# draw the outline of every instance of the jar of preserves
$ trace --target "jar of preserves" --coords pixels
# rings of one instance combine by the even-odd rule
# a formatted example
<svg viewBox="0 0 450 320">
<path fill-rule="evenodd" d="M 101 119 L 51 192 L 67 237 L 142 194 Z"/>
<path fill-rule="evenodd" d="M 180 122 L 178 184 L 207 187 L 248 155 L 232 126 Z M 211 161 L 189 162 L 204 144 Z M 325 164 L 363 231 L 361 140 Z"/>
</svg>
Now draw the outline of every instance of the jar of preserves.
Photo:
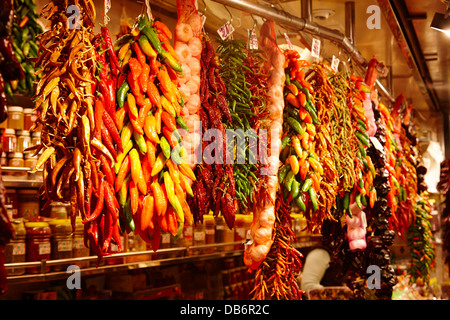
<svg viewBox="0 0 450 320">
<path fill-rule="evenodd" d="M 31 137 L 32 135 L 31 140 L 31 146 L 35 146 L 40 144 L 41 142 L 41 132 L 32 132 Z"/>
<path fill-rule="evenodd" d="M 2 152 L 1 155 L 0 164 L 2 167 L 7 166 L 8 159 L 7 158 L 7 154 L 4 152 Z"/>
<path fill-rule="evenodd" d="M 23 153 L 20 153 L 17 152 L 13 153 L 9 153 L 8 156 L 8 166 L 16 168 L 23 168 L 24 166 L 24 162 Z M 23 176 L 27 175 L 27 172 L 25 171 L 14 171 L 10 173 L 10 175 L 17 176 Z"/>
<path fill-rule="evenodd" d="M 194 245 L 193 244 L 193 227 L 194 226 L 185 224 L 183 230 L 184 245 L 185 247 Z"/>
<path fill-rule="evenodd" d="M 224 216 L 219 216 L 215 218 L 215 242 L 218 243 L 229 243 L 234 242 L 235 231 L 231 229 L 231 231 L 228 227 L 223 217 Z M 224 246 L 223 249 L 225 251 L 232 251 L 234 247 L 232 245 L 228 246 Z"/>
<path fill-rule="evenodd" d="M 16 152 L 22 152 L 22 154 L 24 150 L 31 146 L 31 136 L 29 132 L 30 131 L 22 130 L 18 130 L 16 131 L 17 143 L 16 148 Z"/>
<path fill-rule="evenodd" d="M 23 112 L 24 116 L 24 130 L 28 130 L 29 131 L 34 123 L 37 119 L 37 113 L 35 110 L 34 112 L 32 108 L 24 108 Z"/>
<path fill-rule="evenodd" d="M 35 221 L 37 222 L 25 222 L 26 234 L 26 261 L 30 262 L 46 260 L 51 260 L 51 230 L 47 222 Z M 40 267 L 28 267 L 26 271 L 33 274 L 40 273 Z M 51 267 L 47 266 L 45 271 L 49 272 Z"/>
<path fill-rule="evenodd" d="M 88 247 L 85 246 L 84 239 L 84 225 L 81 218 L 77 218 L 76 223 L 75 230 L 73 234 L 73 241 L 72 256 L 73 258 L 86 257 L 90 255 L 90 251 Z M 81 268 L 87 267 L 89 266 L 89 262 L 87 261 L 83 261 L 85 262 L 77 262 L 76 264 Z"/>
<path fill-rule="evenodd" d="M 4 130 L 3 141 L 2 148 L 3 146 L 3 151 L 7 153 L 11 153 L 16 152 L 17 143 L 17 139 L 15 131 L 15 129 L 8 128 Z"/>
<path fill-rule="evenodd" d="M 33 154 L 31 153 L 26 153 L 24 157 L 24 167 L 32 169 L 36 166 L 38 158 L 37 156 L 33 156 Z"/>
<path fill-rule="evenodd" d="M 7 108 L 9 109 L 8 110 L 7 127 L 10 128 L 17 130 L 23 130 L 24 128 L 24 116 L 23 107 L 17 106 L 11 106 Z"/>
<path fill-rule="evenodd" d="M 194 228 L 193 241 L 193 245 L 196 246 L 201 246 L 206 244 L 206 240 L 205 225 L 201 223 L 197 223 L 197 224 Z M 199 254 L 203 253 L 204 250 L 202 249 L 195 249 L 194 254 Z"/>
<path fill-rule="evenodd" d="M 64 259 L 68 259 L 72 258 L 73 243 L 72 228 L 70 219 L 52 219 L 49 223 L 50 227 L 52 231 L 51 244 L 51 260 Z M 64 269 L 64 265 L 55 265 L 51 267 L 53 271 L 60 271 Z"/>
<path fill-rule="evenodd" d="M 213 215 L 208 214 L 203 216 L 205 227 L 205 244 L 214 244 L 215 242 L 215 221 Z M 213 250 L 211 247 L 211 251 Z"/>
<path fill-rule="evenodd" d="M 11 225 L 13 226 L 15 235 L 13 239 L 9 243 L 5 245 L 5 263 L 20 263 L 26 261 L 26 246 L 25 242 L 26 234 L 26 230 L 22 219 L 18 219 L 14 220 L 11 220 Z M 6 268 L 7 275 L 21 275 L 25 273 L 25 268 L 21 267 L 22 268 Z"/>
</svg>

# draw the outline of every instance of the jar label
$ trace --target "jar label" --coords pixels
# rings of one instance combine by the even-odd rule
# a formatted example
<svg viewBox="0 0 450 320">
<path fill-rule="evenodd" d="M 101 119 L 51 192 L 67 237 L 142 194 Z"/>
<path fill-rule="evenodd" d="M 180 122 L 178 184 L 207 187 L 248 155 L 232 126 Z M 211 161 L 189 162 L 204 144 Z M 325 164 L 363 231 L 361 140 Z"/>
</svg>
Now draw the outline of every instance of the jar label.
<svg viewBox="0 0 450 320">
<path fill-rule="evenodd" d="M 161 243 L 166 244 L 170 243 L 170 234 L 168 233 L 162 233 L 161 236 Z"/>
<path fill-rule="evenodd" d="M 206 235 L 214 235 L 215 234 L 215 230 L 213 229 L 206 229 L 205 231 Z"/>
<path fill-rule="evenodd" d="M 73 248 L 76 249 L 83 249 L 85 247 L 84 244 L 84 240 L 82 239 L 77 238 L 75 239 L 74 240 Z"/>
<path fill-rule="evenodd" d="M 225 225 L 216 225 L 216 229 L 219 230 L 225 230 L 225 228 L 226 230 Z"/>
<path fill-rule="evenodd" d="M 185 236 L 192 236 L 193 234 L 193 227 L 191 226 L 186 226 L 184 232 Z"/>
<path fill-rule="evenodd" d="M 39 255 L 43 255 L 50 254 L 51 252 L 51 248 L 50 244 L 44 243 L 43 244 L 39 244 Z"/>
<path fill-rule="evenodd" d="M 205 232 L 194 232 L 194 240 L 197 241 L 204 241 L 205 239 Z"/>
<path fill-rule="evenodd" d="M 25 247 L 26 249 L 25 243 L 16 243 L 14 244 L 13 245 L 13 249 L 12 254 L 15 255 L 25 255 Z"/>
<path fill-rule="evenodd" d="M 37 116 L 36 115 L 32 115 L 30 118 L 32 122 L 35 122 L 37 120 Z"/>
<path fill-rule="evenodd" d="M 59 252 L 62 251 L 72 251 L 72 241 L 70 240 L 66 240 L 64 241 L 59 241 L 58 244 L 57 249 Z"/>
<path fill-rule="evenodd" d="M 11 119 L 14 120 L 20 120 L 20 115 L 16 114 L 11 114 Z"/>
<path fill-rule="evenodd" d="M 238 228 L 237 227 L 236 232 L 239 236 L 240 238 L 244 239 L 246 234 L 246 229 L 242 228 Z"/>
</svg>

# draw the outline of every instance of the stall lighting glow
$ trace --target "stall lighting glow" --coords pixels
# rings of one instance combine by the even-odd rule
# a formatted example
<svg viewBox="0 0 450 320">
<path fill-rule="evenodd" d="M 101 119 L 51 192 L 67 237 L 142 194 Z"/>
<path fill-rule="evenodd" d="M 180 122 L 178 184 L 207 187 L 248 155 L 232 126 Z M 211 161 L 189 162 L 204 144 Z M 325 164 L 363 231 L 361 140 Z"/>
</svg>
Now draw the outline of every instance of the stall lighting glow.
<svg viewBox="0 0 450 320">
<path fill-rule="evenodd" d="M 435 13 L 434 17 L 431 24 L 431 28 L 443 32 L 447 35 L 450 36 L 450 19 L 447 11 L 447 13 L 445 14 L 439 13 Z"/>
</svg>

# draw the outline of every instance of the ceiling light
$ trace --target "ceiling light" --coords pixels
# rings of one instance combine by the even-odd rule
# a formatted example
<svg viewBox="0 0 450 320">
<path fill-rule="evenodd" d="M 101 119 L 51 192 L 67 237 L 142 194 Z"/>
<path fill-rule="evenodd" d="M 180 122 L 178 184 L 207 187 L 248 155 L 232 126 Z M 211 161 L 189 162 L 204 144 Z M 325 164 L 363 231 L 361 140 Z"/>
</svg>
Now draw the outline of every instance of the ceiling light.
<svg viewBox="0 0 450 320">
<path fill-rule="evenodd" d="M 448 12 L 448 10 L 446 14 L 439 13 L 435 13 L 434 17 L 431 24 L 431 28 L 445 33 L 450 36 L 450 20 Z"/>
</svg>

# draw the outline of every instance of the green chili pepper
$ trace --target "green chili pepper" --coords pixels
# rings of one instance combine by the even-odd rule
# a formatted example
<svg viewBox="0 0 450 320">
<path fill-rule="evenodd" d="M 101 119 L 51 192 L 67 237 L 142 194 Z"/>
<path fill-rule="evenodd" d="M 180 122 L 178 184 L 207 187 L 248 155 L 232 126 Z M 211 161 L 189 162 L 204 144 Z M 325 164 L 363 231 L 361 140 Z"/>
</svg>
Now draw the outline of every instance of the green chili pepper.
<svg viewBox="0 0 450 320">
<path fill-rule="evenodd" d="M 367 199 L 366 195 L 361 195 L 361 202 L 364 207 L 367 207 L 368 203 L 367 204 Z"/>
<path fill-rule="evenodd" d="M 361 196 L 361 195 L 362 194 L 358 193 L 355 198 L 355 201 L 358 207 L 358 208 L 362 209 Z"/>
<path fill-rule="evenodd" d="M 291 80 L 291 84 L 292 83 L 300 90 L 304 89 L 303 88 L 303 86 L 296 80 Z"/>
<path fill-rule="evenodd" d="M 130 89 L 130 87 L 127 81 L 124 81 L 117 91 L 117 101 L 119 105 L 120 109 L 121 108 L 123 107 L 127 97 L 127 95 Z"/>
<path fill-rule="evenodd" d="M 176 122 L 179 126 L 180 124 L 180 127 L 186 130 L 188 130 L 188 128 L 183 118 L 179 115 L 176 118 Z"/>
<path fill-rule="evenodd" d="M 146 35 L 144 34 L 140 36 L 138 40 L 139 46 L 144 54 L 145 54 L 150 57 L 155 58 L 157 55 L 158 54 L 154 49 L 150 43 Z"/>
<path fill-rule="evenodd" d="M 305 110 L 309 113 L 314 124 L 319 125 L 320 125 L 320 122 L 317 117 L 315 108 L 311 101 L 307 101 L 307 103 L 305 105 Z"/>
<path fill-rule="evenodd" d="M 290 75 L 290 69 L 291 68 L 285 70 L 286 79 L 285 77 L 285 82 L 286 86 L 289 86 L 291 84 Z"/>
<path fill-rule="evenodd" d="M 289 171 L 289 172 L 286 177 L 284 184 L 284 185 L 289 192 L 291 191 L 292 187 L 292 182 L 294 181 L 295 175 L 293 172 L 294 171 Z"/>
<path fill-rule="evenodd" d="M 285 150 L 283 149 L 290 144 L 291 140 L 290 136 L 286 135 L 282 140 L 281 146 L 281 150 Z"/>
<path fill-rule="evenodd" d="M 118 52 L 121 47 L 127 43 L 128 43 L 134 39 L 133 35 L 129 34 L 125 34 L 115 41 L 113 46 L 115 51 Z"/>
<path fill-rule="evenodd" d="M 168 52 L 163 49 L 162 48 L 160 53 L 165 62 L 174 70 L 178 72 L 182 72 L 182 68 L 179 62 Z"/>
<path fill-rule="evenodd" d="M 343 207 L 346 211 L 347 210 L 349 209 L 350 201 L 350 192 L 346 192 L 345 196 L 344 197 L 343 203 Z"/>
<path fill-rule="evenodd" d="M 288 124 L 298 133 L 301 135 L 303 135 L 304 132 L 302 127 L 300 123 L 292 117 L 288 117 L 287 120 Z"/>
<path fill-rule="evenodd" d="M 292 197 L 295 198 L 297 197 L 300 191 L 300 183 L 294 178 L 293 182 L 292 183 L 291 191 L 290 192 Z"/>
<path fill-rule="evenodd" d="M 362 132 L 355 131 L 355 135 L 361 143 L 362 143 L 367 147 L 369 147 L 369 141 L 368 137 L 361 133 Z"/>
<path fill-rule="evenodd" d="M 311 187 L 313 182 L 311 178 L 307 178 L 304 182 L 301 189 L 303 193 L 304 192 L 308 192 Z"/>
<path fill-rule="evenodd" d="M 161 43 L 154 28 L 150 26 L 147 25 L 141 30 L 146 36 L 156 51 L 157 52 L 161 54 L 163 49 L 162 48 Z"/>
<path fill-rule="evenodd" d="M 147 152 L 147 145 L 145 140 L 144 135 L 138 134 L 137 132 L 133 131 L 133 136 L 135 141 L 139 148 L 142 153 L 146 154 Z"/>
<path fill-rule="evenodd" d="M 290 164 L 284 164 L 280 169 L 278 173 L 278 179 L 280 184 L 282 184 L 285 178 L 290 170 Z"/>
<path fill-rule="evenodd" d="M 300 193 L 295 199 L 294 197 L 294 201 L 297 206 L 300 210 L 300 211 L 304 211 L 306 210 L 306 206 L 302 198 L 302 194 Z"/>
<path fill-rule="evenodd" d="M 135 230 L 135 225 L 131 209 L 131 198 L 128 198 L 128 199 L 124 208 L 123 209 L 124 217 L 127 224 L 129 228 L 133 231 Z"/>
<path fill-rule="evenodd" d="M 316 194 L 313 188 L 309 188 L 308 193 L 311 201 L 312 207 L 313 205 L 313 210 L 314 212 L 317 211 L 318 207 L 317 198 Z"/>
<path fill-rule="evenodd" d="M 166 137 L 164 136 L 162 136 L 159 143 L 163 153 L 166 158 L 169 159 L 171 156 L 171 148 L 169 143 Z"/>
</svg>

